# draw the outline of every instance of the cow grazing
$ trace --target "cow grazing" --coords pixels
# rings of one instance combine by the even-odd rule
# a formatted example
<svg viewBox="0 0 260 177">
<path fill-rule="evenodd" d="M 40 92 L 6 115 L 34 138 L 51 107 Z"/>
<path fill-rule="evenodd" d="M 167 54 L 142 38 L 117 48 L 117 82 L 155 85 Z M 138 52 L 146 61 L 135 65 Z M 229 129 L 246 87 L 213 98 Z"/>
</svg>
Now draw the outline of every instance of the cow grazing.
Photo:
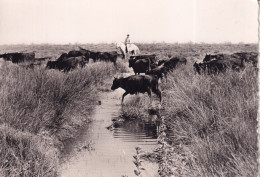
<svg viewBox="0 0 260 177">
<path fill-rule="evenodd" d="M 149 71 L 146 72 L 146 74 L 151 75 L 156 75 L 157 77 L 162 79 L 165 75 L 166 77 L 167 72 L 167 68 L 163 65 L 165 64 L 161 64 L 161 65 L 154 68 Z"/>
<path fill-rule="evenodd" d="M 88 62 L 90 57 L 90 51 L 80 51 L 82 50 L 78 51 L 74 50 L 72 51 L 71 51 L 68 53 L 62 53 L 58 59 L 56 60 L 59 61 L 66 60 L 67 58 L 76 57 L 82 57 L 84 58 L 86 62 Z"/>
<path fill-rule="evenodd" d="M 226 54 L 213 54 L 215 55 L 210 54 L 206 54 L 203 60 L 203 62 L 208 62 L 214 60 L 220 60 L 229 59 L 230 57 L 230 55 Z"/>
<path fill-rule="evenodd" d="M 60 61 L 64 59 L 68 58 L 68 54 L 66 53 L 62 53 L 58 59 L 56 60 L 59 61 Z"/>
<path fill-rule="evenodd" d="M 116 64 L 117 56 L 118 56 L 116 51 L 111 51 L 113 52 L 99 52 L 97 56 L 97 59 L 101 61 L 111 62 L 115 64 Z"/>
<path fill-rule="evenodd" d="M 35 60 L 35 53 L 31 52 L 32 53 L 21 53 L 15 52 L 17 53 L 12 53 L 2 54 L 1 53 L 0 58 L 2 58 L 7 61 L 12 61 L 14 63 L 29 62 L 34 62 Z"/>
<path fill-rule="evenodd" d="M 151 64 L 155 64 L 156 62 L 156 55 L 154 54 L 150 55 L 138 55 L 130 56 L 130 59 L 136 60 L 141 59 L 149 59 Z"/>
<path fill-rule="evenodd" d="M 132 67 L 134 71 L 135 74 L 146 73 L 148 70 L 149 72 L 151 67 L 150 64 L 150 60 L 148 59 L 140 59 L 136 60 L 132 59 L 129 59 L 129 67 Z"/>
<path fill-rule="evenodd" d="M 150 66 L 152 70 L 153 69 L 159 66 L 157 65 L 159 64 L 154 63 L 156 64 L 152 64 L 151 62 Z"/>
<path fill-rule="evenodd" d="M 238 52 L 231 55 L 234 59 L 235 58 L 240 59 L 248 63 L 252 63 L 255 67 L 257 67 L 258 59 L 258 53 L 254 52 Z"/>
<path fill-rule="evenodd" d="M 144 93 L 146 93 L 147 92 L 150 98 L 150 103 L 151 101 L 151 92 L 153 92 L 160 98 L 160 102 L 162 101 L 161 92 L 158 86 L 158 78 L 156 77 L 151 76 L 147 75 L 134 75 L 124 78 L 115 78 L 112 85 L 111 89 L 114 90 L 121 87 L 121 88 L 125 90 L 125 93 L 123 94 L 121 103 L 123 103 L 124 97 L 129 94 Z"/>
<path fill-rule="evenodd" d="M 194 66 L 195 71 L 199 74 L 205 73 L 210 74 L 217 74 L 221 72 L 225 72 L 228 68 L 230 68 L 234 70 L 238 71 L 243 68 L 244 68 L 244 65 L 243 60 L 239 60 L 232 58 L 228 58 L 230 59 L 220 60 L 212 60 L 207 62 L 199 63 L 195 62 L 193 66 Z"/>
<path fill-rule="evenodd" d="M 238 53 L 228 54 L 215 54 L 217 55 L 206 54 L 205 59 L 204 57 L 203 62 L 208 62 L 214 60 L 225 60 L 236 59 L 240 61 L 240 63 L 242 59 L 245 62 L 251 63 L 255 66 L 257 66 L 257 58 L 258 54 L 255 52 L 236 52 Z"/>
<path fill-rule="evenodd" d="M 93 59 L 94 63 L 95 62 L 99 60 L 102 61 L 111 62 L 115 64 L 116 64 L 116 62 L 118 55 L 116 51 L 106 52 L 96 52 L 84 49 L 80 47 L 78 48 L 80 48 L 80 52 L 82 52 L 84 56 L 88 59 L 90 58 Z"/>
<path fill-rule="evenodd" d="M 162 65 L 163 63 L 165 68 L 166 68 L 167 72 L 175 68 L 180 65 L 186 65 L 187 61 L 186 58 L 182 58 L 174 57 L 168 60 L 162 60 L 158 61 L 158 66 Z"/>
<path fill-rule="evenodd" d="M 73 50 L 68 53 L 68 57 L 76 57 L 83 56 L 86 52 L 74 50 Z"/>
<path fill-rule="evenodd" d="M 67 72 L 78 67 L 84 67 L 86 63 L 85 58 L 84 56 L 79 56 L 81 57 L 75 57 L 65 58 L 61 60 L 52 61 L 48 61 L 46 68 L 49 69 L 53 69 L 64 70 L 62 71 Z"/>
</svg>

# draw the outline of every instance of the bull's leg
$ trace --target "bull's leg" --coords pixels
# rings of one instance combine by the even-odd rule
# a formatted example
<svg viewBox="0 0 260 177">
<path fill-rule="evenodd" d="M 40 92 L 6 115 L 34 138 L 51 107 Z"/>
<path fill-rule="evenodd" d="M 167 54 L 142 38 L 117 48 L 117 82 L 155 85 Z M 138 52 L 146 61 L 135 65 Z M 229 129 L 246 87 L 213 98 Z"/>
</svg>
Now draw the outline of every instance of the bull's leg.
<svg viewBox="0 0 260 177">
<path fill-rule="evenodd" d="M 164 78 L 166 85 L 167 83 L 167 75 L 166 74 L 162 74 L 162 76 L 161 81 L 163 77 Z"/>
<path fill-rule="evenodd" d="M 150 105 L 152 103 L 151 92 L 151 90 L 149 88 L 147 91 L 148 95 L 150 98 Z"/>
<path fill-rule="evenodd" d="M 121 104 L 123 104 L 124 97 L 129 93 L 127 92 L 126 92 L 122 95 L 122 99 Z"/>
<path fill-rule="evenodd" d="M 162 102 L 162 98 L 160 89 L 156 89 L 155 91 L 154 89 L 154 93 L 158 96 L 160 100 L 160 105 Z"/>
</svg>

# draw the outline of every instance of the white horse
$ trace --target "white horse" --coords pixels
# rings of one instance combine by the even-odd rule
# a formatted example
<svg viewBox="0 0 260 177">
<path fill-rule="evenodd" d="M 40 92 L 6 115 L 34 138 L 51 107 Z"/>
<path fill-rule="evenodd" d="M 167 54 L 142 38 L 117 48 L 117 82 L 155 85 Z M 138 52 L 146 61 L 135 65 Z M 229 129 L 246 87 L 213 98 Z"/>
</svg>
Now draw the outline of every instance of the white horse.
<svg viewBox="0 0 260 177">
<path fill-rule="evenodd" d="M 124 43 L 117 43 L 116 46 L 117 50 L 119 48 L 123 55 L 123 58 L 125 58 L 127 54 L 134 55 L 140 54 L 140 51 L 138 47 L 134 44 L 128 44 L 127 47 L 128 52 L 126 54 L 126 47 Z"/>
</svg>

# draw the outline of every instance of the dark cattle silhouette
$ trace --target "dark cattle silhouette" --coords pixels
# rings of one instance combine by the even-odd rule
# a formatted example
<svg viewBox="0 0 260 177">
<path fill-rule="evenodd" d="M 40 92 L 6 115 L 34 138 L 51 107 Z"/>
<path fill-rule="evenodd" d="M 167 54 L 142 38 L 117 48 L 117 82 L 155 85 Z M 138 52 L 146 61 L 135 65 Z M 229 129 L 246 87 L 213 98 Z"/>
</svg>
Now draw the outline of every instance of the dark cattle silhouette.
<svg viewBox="0 0 260 177">
<path fill-rule="evenodd" d="M 7 61 L 12 61 L 14 63 L 29 62 L 34 62 L 35 60 L 35 53 L 31 52 L 32 53 L 21 53 L 15 52 L 17 53 L 12 53 L 2 54 L 1 53 L 0 58 L 2 58 Z"/>
<path fill-rule="evenodd" d="M 134 71 L 135 74 L 146 73 L 148 70 L 149 72 L 151 68 L 150 65 L 150 60 L 148 59 L 139 59 L 137 60 L 133 59 L 129 59 L 129 67 L 132 67 Z"/>
<path fill-rule="evenodd" d="M 257 67 L 258 59 L 258 53 L 254 52 L 238 52 L 233 54 L 232 53 L 231 57 L 240 59 L 248 63 L 252 63 L 255 67 Z"/>
<path fill-rule="evenodd" d="M 203 62 L 208 62 L 214 60 L 220 60 L 229 59 L 230 57 L 230 55 L 226 54 L 213 54 L 215 55 L 210 54 L 206 54 L 203 60 Z"/>
<path fill-rule="evenodd" d="M 232 69 L 236 71 L 238 71 L 243 68 L 244 68 L 244 64 L 243 60 L 238 60 L 234 58 L 227 58 L 229 59 L 219 60 L 212 60 L 207 62 L 199 63 L 195 62 L 193 66 L 194 66 L 195 71 L 200 74 L 204 73 L 209 74 L 217 74 L 221 72 L 225 72 L 228 68 Z"/>
<path fill-rule="evenodd" d="M 175 68 L 180 65 L 186 65 L 187 61 L 186 58 L 172 57 L 174 58 L 172 58 L 168 60 L 162 60 L 158 61 L 158 66 L 162 65 L 163 63 L 165 68 L 166 68 L 167 72 Z"/>
<path fill-rule="evenodd" d="M 243 61 L 244 62 L 251 63 L 255 66 L 257 66 L 257 62 L 258 62 L 257 58 L 258 54 L 255 52 L 236 52 L 238 53 L 228 54 L 217 54 L 213 55 L 209 54 L 206 54 L 204 60 L 203 58 L 203 62 L 208 62 L 214 60 L 225 60 L 236 59 L 240 61 L 240 63 L 242 59 Z"/>
<path fill-rule="evenodd" d="M 116 51 L 111 51 L 113 52 L 98 52 L 97 59 L 98 60 L 102 61 L 111 62 L 115 64 L 116 64 L 117 56 L 118 56 Z"/>
<path fill-rule="evenodd" d="M 156 75 L 157 77 L 162 79 L 165 75 L 166 77 L 167 72 L 167 68 L 163 65 L 165 64 L 161 64 L 161 65 L 154 68 L 149 71 L 146 72 L 146 74 L 151 75 Z"/>
<path fill-rule="evenodd" d="M 94 62 L 98 61 L 98 60 L 100 61 L 113 62 L 115 65 L 118 55 L 116 51 L 106 52 L 96 52 L 84 49 L 82 47 L 78 47 L 80 48 L 80 52 L 82 52 L 84 56 L 88 59 L 92 58 Z"/>
<path fill-rule="evenodd" d="M 68 54 L 66 53 L 62 53 L 58 59 L 56 60 L 59 61 L 60 61 L 66 58 L 68 58 Z"/>
<path fill-rule="evenodd" d="M 46 68 L 49 69 L 53 69 L 64 70 L 62 71 L 67 72 L 78 67 L 84 67 L 86 63 L 85 58 L 84 56 L 78 56 L 80 57 L 75 57 L 65 58 L 61 60 L 51 61 L 48 62 Z"/>
<path fill-rule="evenodd" d="M 153 69 L 159 66 L 157 65 L 159 64 L 154 63 L 156 64 L 152 64 L 151 62 L 150 66 L 152 70 Z"/>
<path fill-rule="evenodd" d="M 75 57 L 82 56 L 86 53 L 88 52 L 79 51 L 75 50 L 73 50 L 69 52 L 67 57 Z"/>
<path fill-rule="evenodd" d="M 124 97 L 128 94 L 145 93 L 147 92 L 150 98 L 150 103 L 151 101 L 151 92 L 154 92 L 160 99 L 160 103 L 162 99 L 161 92 L 158 86 L 158 78 L 156 77 L 151 76 L 147 75 L 133 75 L 125 78 L 115 78 L 112 85 L 111 89 L 114 90 L 121 87 L 121 88 L 125 90 L 125 93 L 123 94 L 121 103 L 123 103 Z"/>
<path fill-rule="evenodd" d="M 130 56 L 130 59 L 136 60 L 143 59 L 149 59 L 151 64 L 155 64 L 156 62 L 156 55 L 154 54 L 150 54 L 152 55 L 136 55 Z"/>
<path fill-rule="evenodd" d="M 80 50 L 73 50 L 67 53 L 63 53 L 57 60 L 58 61 L 64 60 L 65 59 L 73 57 L 77 57 L 84 56 L 85 61 L 88 62 L 89 62 L 89 59 L 93 59 L 94 62 L 98 61 L 113 62 L 115 65 L 118 56 L 116 51 L 106 52 L 96 52 L 84 49 L 80 47 L 79 46 Z"/>
</svg>

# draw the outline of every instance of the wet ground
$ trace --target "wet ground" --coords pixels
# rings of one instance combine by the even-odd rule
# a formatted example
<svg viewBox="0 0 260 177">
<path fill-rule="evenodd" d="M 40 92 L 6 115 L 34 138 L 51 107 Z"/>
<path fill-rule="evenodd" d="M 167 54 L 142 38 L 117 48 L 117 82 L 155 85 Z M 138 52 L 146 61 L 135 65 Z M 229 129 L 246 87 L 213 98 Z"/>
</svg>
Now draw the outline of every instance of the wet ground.
<svg viewBox="0 0 260 177">
<path fill-rule="evenodd" d="M 133 157 L 136 153 L 135 147 L 139 146 L 143 151 L 152 151 L 157 145 L 157 135 L 158 127 L 154 118 L 147 118 L 147 120 L 124 121 L 112 127 L 108 128 L 112 123 L 114 119 L 118 119 L 121 107 L 121 97 L 124 92 L 122 89 L 118 89 L 112 92 L 105 92 L 101 94 L 101 105 L 98 105 L 92 118 L 93 120 L 82 132 L 75 142 L 71 143 L 67 148 L 67 154 L 62 165 L 61 174 L 62 177 L 120 177 L 124 175 L 131 177 L 136 176 L 134 172 L 136 168 L 133 162 L 134 158 Z M 156 164 L 145 162 L 144 161 L 143 166 L 146 170 L 142 172 L 142 177 L 156 177 L 158 168 Z"/>
</svg>

